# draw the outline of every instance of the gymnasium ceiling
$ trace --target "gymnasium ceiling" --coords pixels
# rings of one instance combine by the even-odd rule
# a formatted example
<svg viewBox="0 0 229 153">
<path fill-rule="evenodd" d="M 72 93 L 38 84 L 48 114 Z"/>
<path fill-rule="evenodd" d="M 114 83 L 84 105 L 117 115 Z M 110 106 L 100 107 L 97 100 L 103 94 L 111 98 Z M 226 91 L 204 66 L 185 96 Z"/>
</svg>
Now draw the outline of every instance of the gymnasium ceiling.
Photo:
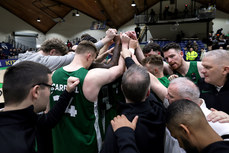
<svg viewBox="0 0 229 153">
<path fill-rule="evenodd" d="M 132 19 L 133 19 L 135 13 L 141 13 L 148 9 L 160 1 L 161 0 L 134 0 L 136 4 L 136 7 L 131 7 L 132 0 L 0 0 L 0 5 L 7 10 L 23 20 L 37 29 L 42 32 L 46 33 L 59 22 L 64 21 L 64 17 L 73 10 L 76 9 L 85 14 L 99 21 L 106 21 L 107 25 L 114 28 L 118 28 Z M 216 0 L 216 8 L 224 12 L 229 13 L 229 0 Z M 203 4 L 208 4 L 209 2 L 213 2 L 213 0 L 195 0 Z M 37 18 L 41 19 L 42 23 L 37 22 Z"/>
</svg>

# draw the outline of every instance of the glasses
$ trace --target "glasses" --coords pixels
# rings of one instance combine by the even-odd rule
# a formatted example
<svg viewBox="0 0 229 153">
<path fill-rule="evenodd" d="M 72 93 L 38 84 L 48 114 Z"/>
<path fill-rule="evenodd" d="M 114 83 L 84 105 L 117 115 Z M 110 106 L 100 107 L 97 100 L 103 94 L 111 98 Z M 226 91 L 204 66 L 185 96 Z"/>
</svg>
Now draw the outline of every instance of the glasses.
<svg viewBox="0 0 229 153">
<path fill-rule="evenodd" d="M 44 83 L 39 83 L 35 85 L 43 85 L 50 88 L 51 90 L 55 90 L 55 86 Z"/>
</svg>

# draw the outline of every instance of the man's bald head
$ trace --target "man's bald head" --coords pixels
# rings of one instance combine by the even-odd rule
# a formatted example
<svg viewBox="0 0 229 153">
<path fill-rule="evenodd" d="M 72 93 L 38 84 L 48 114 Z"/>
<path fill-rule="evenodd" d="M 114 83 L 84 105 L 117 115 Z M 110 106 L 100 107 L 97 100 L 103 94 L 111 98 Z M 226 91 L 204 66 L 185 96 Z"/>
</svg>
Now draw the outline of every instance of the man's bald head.
<svg viewBox="0 0 229 153">
<path fill-rule="evenodd" d="M 216 65 L 217 64 L 219 65 L 226 64 L 228 67 L 229 63 L 229 59 L 228 61 L 229 57 L 229 51 L 218 49 L 217 50 L 213 50 L 205 53 L 204 56 L 204 58 L 209 58 L 209 57 L 214 59 Z"/>
</svg>

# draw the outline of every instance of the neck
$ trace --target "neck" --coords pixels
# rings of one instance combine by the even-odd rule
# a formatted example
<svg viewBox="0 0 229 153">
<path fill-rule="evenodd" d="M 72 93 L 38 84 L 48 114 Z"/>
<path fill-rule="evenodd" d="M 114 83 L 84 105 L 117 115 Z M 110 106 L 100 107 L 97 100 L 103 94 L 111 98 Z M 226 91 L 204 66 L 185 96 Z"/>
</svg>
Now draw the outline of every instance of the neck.
<svg viewBox="0 0 229 153">
<path fill-rule="evenodd" d="M 195 135 L 196 137 L 196 143 L 197 149 L 201 152 L 204 148 L 213 143 L 219 141 L 223 141 L 223 140 L 208 124 L 208 126 L 203 129 L 205 130 L 199 130 L 198 133 L 197 131 Z"/>
<path fill-rule="evenodd" d="M 182 75 L 183 76 L 185 76 L 187 73 L 189 68 L 190 62 L 185 62 L 187 61 L 182 60 L 182 64 L 181 65 L 176 71 Z"/>
<path fill-rule="evenodd" d="M 155 77 L 160 78 L 164 77 L 164 75 L 162 71 L 161 73 L 159 73 L 155 74 Z"/>
<path fill-rule="evenodd" d="M 219 87 L 224 86 L 225 82 L 226 84 L 227 78 L 228 77 L 225 77 L 223 78 L 218 81 L 217 80 L 216 86 L 218 86 Z"/>
<path fill-rule="evenodd" d="M 16 102 L 16 105 L 13 101 L 14 104 L 10 105 L 6 105 L 3 110 L 4 111 L 8 111 L 19 110 L 24 109 L 32 105 L 30 101 L 30 103 L 28 102 L 20 102 L 18 105 Z"/>
<path fill-rule="evenodd" d="M 82 67 L 88 69 L 89 67 L 87 63 L 86 64 L 86 60 L 85 62 L 83 57 L 82 56 L 84 55 L 78 55 L 76 54 L 72 62 L 68 65 L 63 68 L 67 71 L 73 71 L 77 70 Z"/>
<path fill-rule="evenodd" d="M 45 52 L 41 50 L 37 53 L 43 54 L 41 55 L 47 56 L 50 54 Z"/>
</svg>

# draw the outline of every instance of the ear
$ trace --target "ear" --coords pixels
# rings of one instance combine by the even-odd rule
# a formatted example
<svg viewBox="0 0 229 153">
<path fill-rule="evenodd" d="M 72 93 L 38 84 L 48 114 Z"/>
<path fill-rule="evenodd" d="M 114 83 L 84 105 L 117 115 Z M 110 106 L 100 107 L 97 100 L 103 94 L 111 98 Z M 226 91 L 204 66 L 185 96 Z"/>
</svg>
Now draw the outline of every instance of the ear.
<svg viewBox="0 0 229 153">
<path fill-rule="evenodd" d="M 91 53 L 88 53 L 86 56 L 87 62 L 92 55 L 91 54 Z"/>
<path fill-rule="evenodd" d="M 40 90 L 40 86 L 39 85 L 35 85 L 31 90 L 32 101 L 33 100 L 37 100 L 39 96 L 40 92 L 39 88 Z"/>
<path fill-rule="evenodd" d="M 54 55 L 56 52 L 55 48 L 54 50 L 53 48 L 51 51 L 50 49 L 49 55 Z"/>
<path fill-rule="evenodd" d="M 229 66 L 225 66 L 223 72 L 224 74 L 225 72 L 225 75 L 229 74 Z"/>
<path fill-rule="evenodd" d="M 183 51 L 180 51 L 180 54 L 183 58 L 184 53 L 183 55 Z"/>
<path fill-rule="evenodd" d="M 186 125 L 182 124 L 179 125 L 179 127 L 183 130 L 181 131 L 185 137 L 190 137 L 190 131 Z"/>
</svg>

